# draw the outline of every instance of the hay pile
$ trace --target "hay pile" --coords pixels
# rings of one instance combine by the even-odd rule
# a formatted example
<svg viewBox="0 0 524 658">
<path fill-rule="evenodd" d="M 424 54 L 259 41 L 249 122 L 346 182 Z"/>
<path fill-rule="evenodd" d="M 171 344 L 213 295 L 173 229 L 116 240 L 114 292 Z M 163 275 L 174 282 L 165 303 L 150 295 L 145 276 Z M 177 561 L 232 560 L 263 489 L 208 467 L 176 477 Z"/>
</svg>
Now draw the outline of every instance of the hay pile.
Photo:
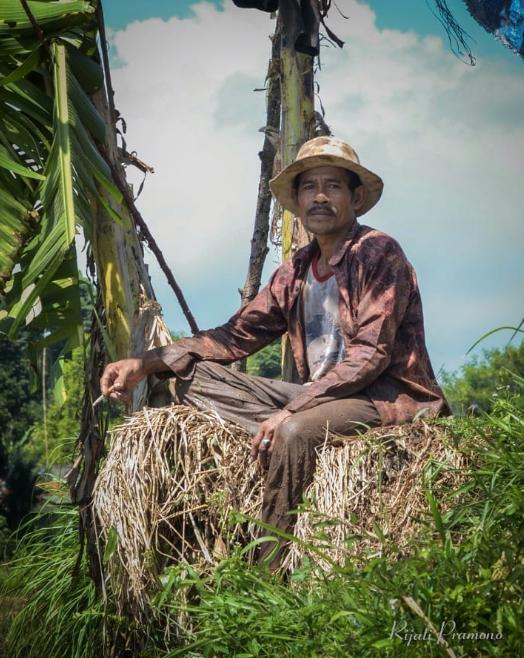
<svg viewBox="0 0 524 658">
<path fill-rule="evenodd" d="M 374 429 L 356 438 L 331 437 L 318 452 L 316 473 L 306 497 L 314 503 L 311 511 L 298 514 L 294 536 L 319 549 L 332 561 L 342 563 L 347 557 L 380 555 L 386 542 L 403 549 L 414 535 L 421 520 L 429 520 L 429 508 L 426 491 L 430 491 L 440 502 L 464 480 L 466 463 L 465 457 L 451 446 L 442 429 L 437 426 L 420 421 L 414 424 Z M 302 562 L 305 552 L 327 569 L 329 562 L 295 542 L 285 563 L 293 569 Z M 441 511 L 447 509 L 445 503 Z"/>
<path fill-rule="evenodd" d="M 147 610 L 149 593 L 155 590 L 160 575 L 166 563 L 184 560 L 192 564 L 215 563 L 236 543 L 246 544 L 260 533 L 256 525 L 234 521 L 233 509 L 255 518 L 260 512 L 263 475 L 256 465 L 249 462 L 250 440 L 245 430 L 222 422 L 215 414 L 174 405 L 157 409 L 147 409 L 135 414 L 113 432 L 109 452 L 98 478 L 93 499 L 93 509 L 98 519 L 106 549 L 106 569 L 121 609 L 139 614 Z M 350 554 L 359 555 L 381 551 L 381 532 L 403 546 L 413 534 L 415 518 L 428 510 L 421 473 L 430 463 L 442 464 L 432 486 L 437 495 L 459 481 L 464 458 L 446 444 L 438 427 L 419 422 L 396 428 L 380 428 L 357 438 L 332 440 L 329 436 L 319 454 L 317 472 L 308 493 L 320 515 L 309 511 L 299 514 L 295 533 L 299 538 L 322 547 L 332 543 L 326 552 L 330 559 L 341 560 Z M 300 563 L 305 551 L 295 543 L 288 556 L 287 565 L 293 567 Z M 348 547 L 343 542 L 348 535 L 359 535 L 359 540 Z M 315 539 L 319 521 L 326 521 L 322 527 L 323 537 Z M 328 519 L 340 520 L 332 525 Z"/>
<path fill-rule="evenodd" d="M 249 436 L 244 430 L 224 423 L 216 414 L 199 411 L 188 407 L 171 405 L 157 409 L 146 408 L 135 414 L 113 431 L 108 456 L 98 476 L 93 496 L 93 508 L 101 527 L 104 544 L 112 544 L 115 531 L 117 540 L 114 553 L 107 561 L 107 573 L 122 609 L 138 614 L 147 608 L 147 596 L 167 562 L 187 561 L 192 564 L 214 564 L 228 553 L 231 541 L 247 542 L 255 537 L 256 529 L 247 524 L 228 527 L 229 511 L 237 508 L 256 517 L 260 507 L 262 483 L 255 464 L 249 464 Z"/>
</svg>

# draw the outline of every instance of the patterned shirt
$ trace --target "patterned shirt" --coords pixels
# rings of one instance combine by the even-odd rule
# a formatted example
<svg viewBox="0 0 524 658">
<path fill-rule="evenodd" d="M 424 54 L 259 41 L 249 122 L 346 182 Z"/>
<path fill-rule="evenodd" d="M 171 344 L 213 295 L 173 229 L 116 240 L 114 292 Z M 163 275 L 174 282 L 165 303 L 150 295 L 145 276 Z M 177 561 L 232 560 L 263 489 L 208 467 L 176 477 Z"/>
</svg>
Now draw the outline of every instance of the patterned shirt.
<svg viewBox="0 0 524 658">
<path fill-rule="evenodd" d="M 397 242 L 381 231 L 362 225 L 355 221 L 348 232 L 347 238 L 330 260 L 329 265 L 334 271 L 339 291 L 339 318 L 345 349 L 344 358 L 323 377 L 303 387 L 302 393 L 285 406 L 291 413 L 309 409 L 323 403 L 365 392 L 375 404 L 384 425 L 406 422 L 419 415 L 449 414 L 449 408 L 435 378 L 425 344 L 422 305 L 415 272 Z M 251 354 L 272 342 L 287 331 L 298 375 L 302 383 L 308 382 L 310 376 L 299 299 L 312 257 L 319 247 L 315 239 L 280 266 L 257 296 L 223 325 L 158 349 L 157 354 L 180 379 L 191 378 L 195 360 L 207 360 L 227 364 Z"/>
<path fill-rule="evenodd" d="M 339 321 L 339 291 L 333 271 L 323 276 L 319 275 L 317 267 L 320 253 L 317 251 L 313 258 L 302 290 L 301 299 L 304 324 L 307 358 L 309 373 L 309 381 L 314 381 L 321 378 L 343 358 L 344 352 L 344 344 Z"/>
</svg>

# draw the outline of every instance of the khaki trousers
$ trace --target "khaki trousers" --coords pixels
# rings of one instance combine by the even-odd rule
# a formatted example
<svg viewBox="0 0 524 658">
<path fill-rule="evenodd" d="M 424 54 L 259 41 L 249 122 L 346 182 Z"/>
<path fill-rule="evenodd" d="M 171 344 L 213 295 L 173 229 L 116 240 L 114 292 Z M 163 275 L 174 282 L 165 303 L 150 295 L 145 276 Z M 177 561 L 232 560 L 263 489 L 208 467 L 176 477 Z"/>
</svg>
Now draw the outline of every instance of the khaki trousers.
<svg viewBox="0 0 524 658">
<path fill-rule="evenodd" d="M 378 426 L 381 421 L 375 406 L 365 393 L 347 398 L 321 404 L 311 409 L 293 414 L 278 427 L 274 440 L 274 446 L 266 478 L 262 509 L 262 521 L 288 533 L 293 530 L 295 515 L 288 513 L 300 504 L 304 491 L 312 479 L 316 463 L 316 449 L 325 442 L 327 428 L 334 433 L 346 436 L 354 435 L 365 426 Z M 171 392 L 179 403 L 186 404 L 202 409 L 214 409 L 222 419 L 239 424 L 254 436 L 261 423 L 301 393 L 304 386 L 240 373 L 211 362 L 198 362 L 192 380 L 176 380 Z M 263 560 L 276 547 L 274 542 L 262 543 L 259 559 Z M 271 563 L 272 568 L 278 565 L 286 548 L 283 541 Z"/>
</svg>

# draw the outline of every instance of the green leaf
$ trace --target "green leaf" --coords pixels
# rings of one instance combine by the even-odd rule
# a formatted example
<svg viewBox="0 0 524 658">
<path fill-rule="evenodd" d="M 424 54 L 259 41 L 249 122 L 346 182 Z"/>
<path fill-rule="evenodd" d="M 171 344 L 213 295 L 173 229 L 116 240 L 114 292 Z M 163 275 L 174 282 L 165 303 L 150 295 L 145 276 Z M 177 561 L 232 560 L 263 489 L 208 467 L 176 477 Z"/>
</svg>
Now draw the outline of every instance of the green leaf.
<svg viewBox="0 0 524 658">
<path fill-rule="evenodd" d="M 13 108 L 21 114 L 20 119 L 23 120 L 24 116 L 29 117 L 39 122 L 42 127 L 50 129 L 52 121 L 51 116 L 51 108 L 47 109 L 40 106 L 32 102 L 27 97 L 16 90 L 6 89 L 0 87 L 0 107 L 2 107 L 2 112 L 13 112 Z"/>
<path fill-rule="evenodd" d="M 32 178 L 39 180 L 45 180 L 45 176 L 26 167 L 15 161 L 10 158 L 8 153 L 6 149 L 0 145 L 0 166 L 10 171 L 27 177 Z"/>
<path fill-rule="evenodd" d="M 103 72 L 101 66 L 91 58 L 87 56 L 77 49 L 72 48 L 68 50 L 70 68 L 81 87 L 87 94 L 92 95 L 98 90 L 103 88 L 104 82 Z"/>
<path fill-rule="evenodd" d="M 45 92 L 45 91 L 36 84 L 26 79 L 22 79 L 4 86 L 5 91 L 13 93 L 15 99 L 21 99 L 38 111 L 49 117 L 51 114 L 53 105 L 52 100 Z"/>
<path fill-rule="evenodd" d="M 96 141 L 103 144 L 105 141 L 106 128 L 105 123 L 90 99 L 81 87 L 73 74 L 68 74 L 68 83 L 70 90 L 70 99 L 82 124 Z"/>
<path fill-rule="evenodd" d="M 425 495 L 428 502 L 430 506 L 431 512 L 438 532 L 443 543 L 446 539 L 445 529 L 442 517 L 439 510 L 437 502 L 432 492 L 428 486 L 425 491 Z"/>
<path fill-rule="evenodd" d="M 0 78 L 0 86 L 4 86 L 25 77 L 30 72 L 37 67 L 40 62 L 40 49 L 36 49 L 14 70 L 8 75 Z"/>
<path fill-rule="evenodd" d="M 514 332 L 514 336 L 517 333 L 524 333 L 524 330 L 519 327 L 509 326 L 500 326 L 486 333 L 479 338 L 468 350 L 465 354 L 468 354 L 481 342 L 490 336 L 496 333 L 501 331 L 505 331 L 509 330 Z"/>
<path fill-rule="evenodd" d="M 104 563 L 108 562 L 114 553 L 117 547 L 118 543 L 118 535 L 116 529 L 113 527 L 111 527 L 108 534 L 106 545 L 104 550 L 103 559 Z"/>
<path fill-rule="evenodd" d="M 66 53 L 65 46 L 54 43 L 52 48 L 54 63 L 55 107 L 57 125 L 56 126 L 57 134 L 60 177 L 60 187 L 61 199 L 64 208 L 65 230 L 65 238 L 67 245 L 73 243 L 75 232 L 75 213 L 73 180 L 71 158 L 71 142 L 69 133 L 70 127 L 68 93 L 68 83 Z"/>
<path fill-rule="evenodd" d="M 88 2 L 75 0 L 71 1 L 49 2 L 44 2 L 37 0 L 28 0 L 28 6 L 37 23 L 43 27 L 57 21 L 64 22 L 64 18 L 69 14 L 74 14 L 78 15 L 77 22 L 84 20 L 80 14 L 94 14 L 95 8 Z M 5 35 L 16 31 L 27 30 L 33 32 L 34 28 L 28 16 L 20 2 L 9 2 L 5 0 L 2 3 L 2 9 L 0 21 L 0 35 Z"/>
</svg>

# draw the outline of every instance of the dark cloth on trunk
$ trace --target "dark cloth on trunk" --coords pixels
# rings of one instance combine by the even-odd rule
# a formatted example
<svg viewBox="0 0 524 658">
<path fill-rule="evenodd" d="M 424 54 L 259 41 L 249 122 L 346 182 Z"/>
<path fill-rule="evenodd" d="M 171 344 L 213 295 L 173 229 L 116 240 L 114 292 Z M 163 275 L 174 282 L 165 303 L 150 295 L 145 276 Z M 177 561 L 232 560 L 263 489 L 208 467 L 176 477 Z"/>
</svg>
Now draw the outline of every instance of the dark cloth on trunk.
<svg viewBox="0 0 524 658">
<path fill-rule="evenodd" d="M 295 41 L 294 45 L 296 51 L 302 53 L 315 57 L 319 55 L 319 29 L 321 20 L 320 9 L 318 4 L 318 0 L 284 0 L 295 6 L 292 7 L 293 13 L 296 17 L 295 34 Z M 267 12 L 275 12 L 279 7 L 279 0 L 232 0 L 237 7 L 258 9 Z"/>
<path fill-rule="evenodd" d="M 473 18 L 486 30 L 491 33 L 506 46 L 524 58 L 524 0 L 464 0 Z"/>
</svg>

